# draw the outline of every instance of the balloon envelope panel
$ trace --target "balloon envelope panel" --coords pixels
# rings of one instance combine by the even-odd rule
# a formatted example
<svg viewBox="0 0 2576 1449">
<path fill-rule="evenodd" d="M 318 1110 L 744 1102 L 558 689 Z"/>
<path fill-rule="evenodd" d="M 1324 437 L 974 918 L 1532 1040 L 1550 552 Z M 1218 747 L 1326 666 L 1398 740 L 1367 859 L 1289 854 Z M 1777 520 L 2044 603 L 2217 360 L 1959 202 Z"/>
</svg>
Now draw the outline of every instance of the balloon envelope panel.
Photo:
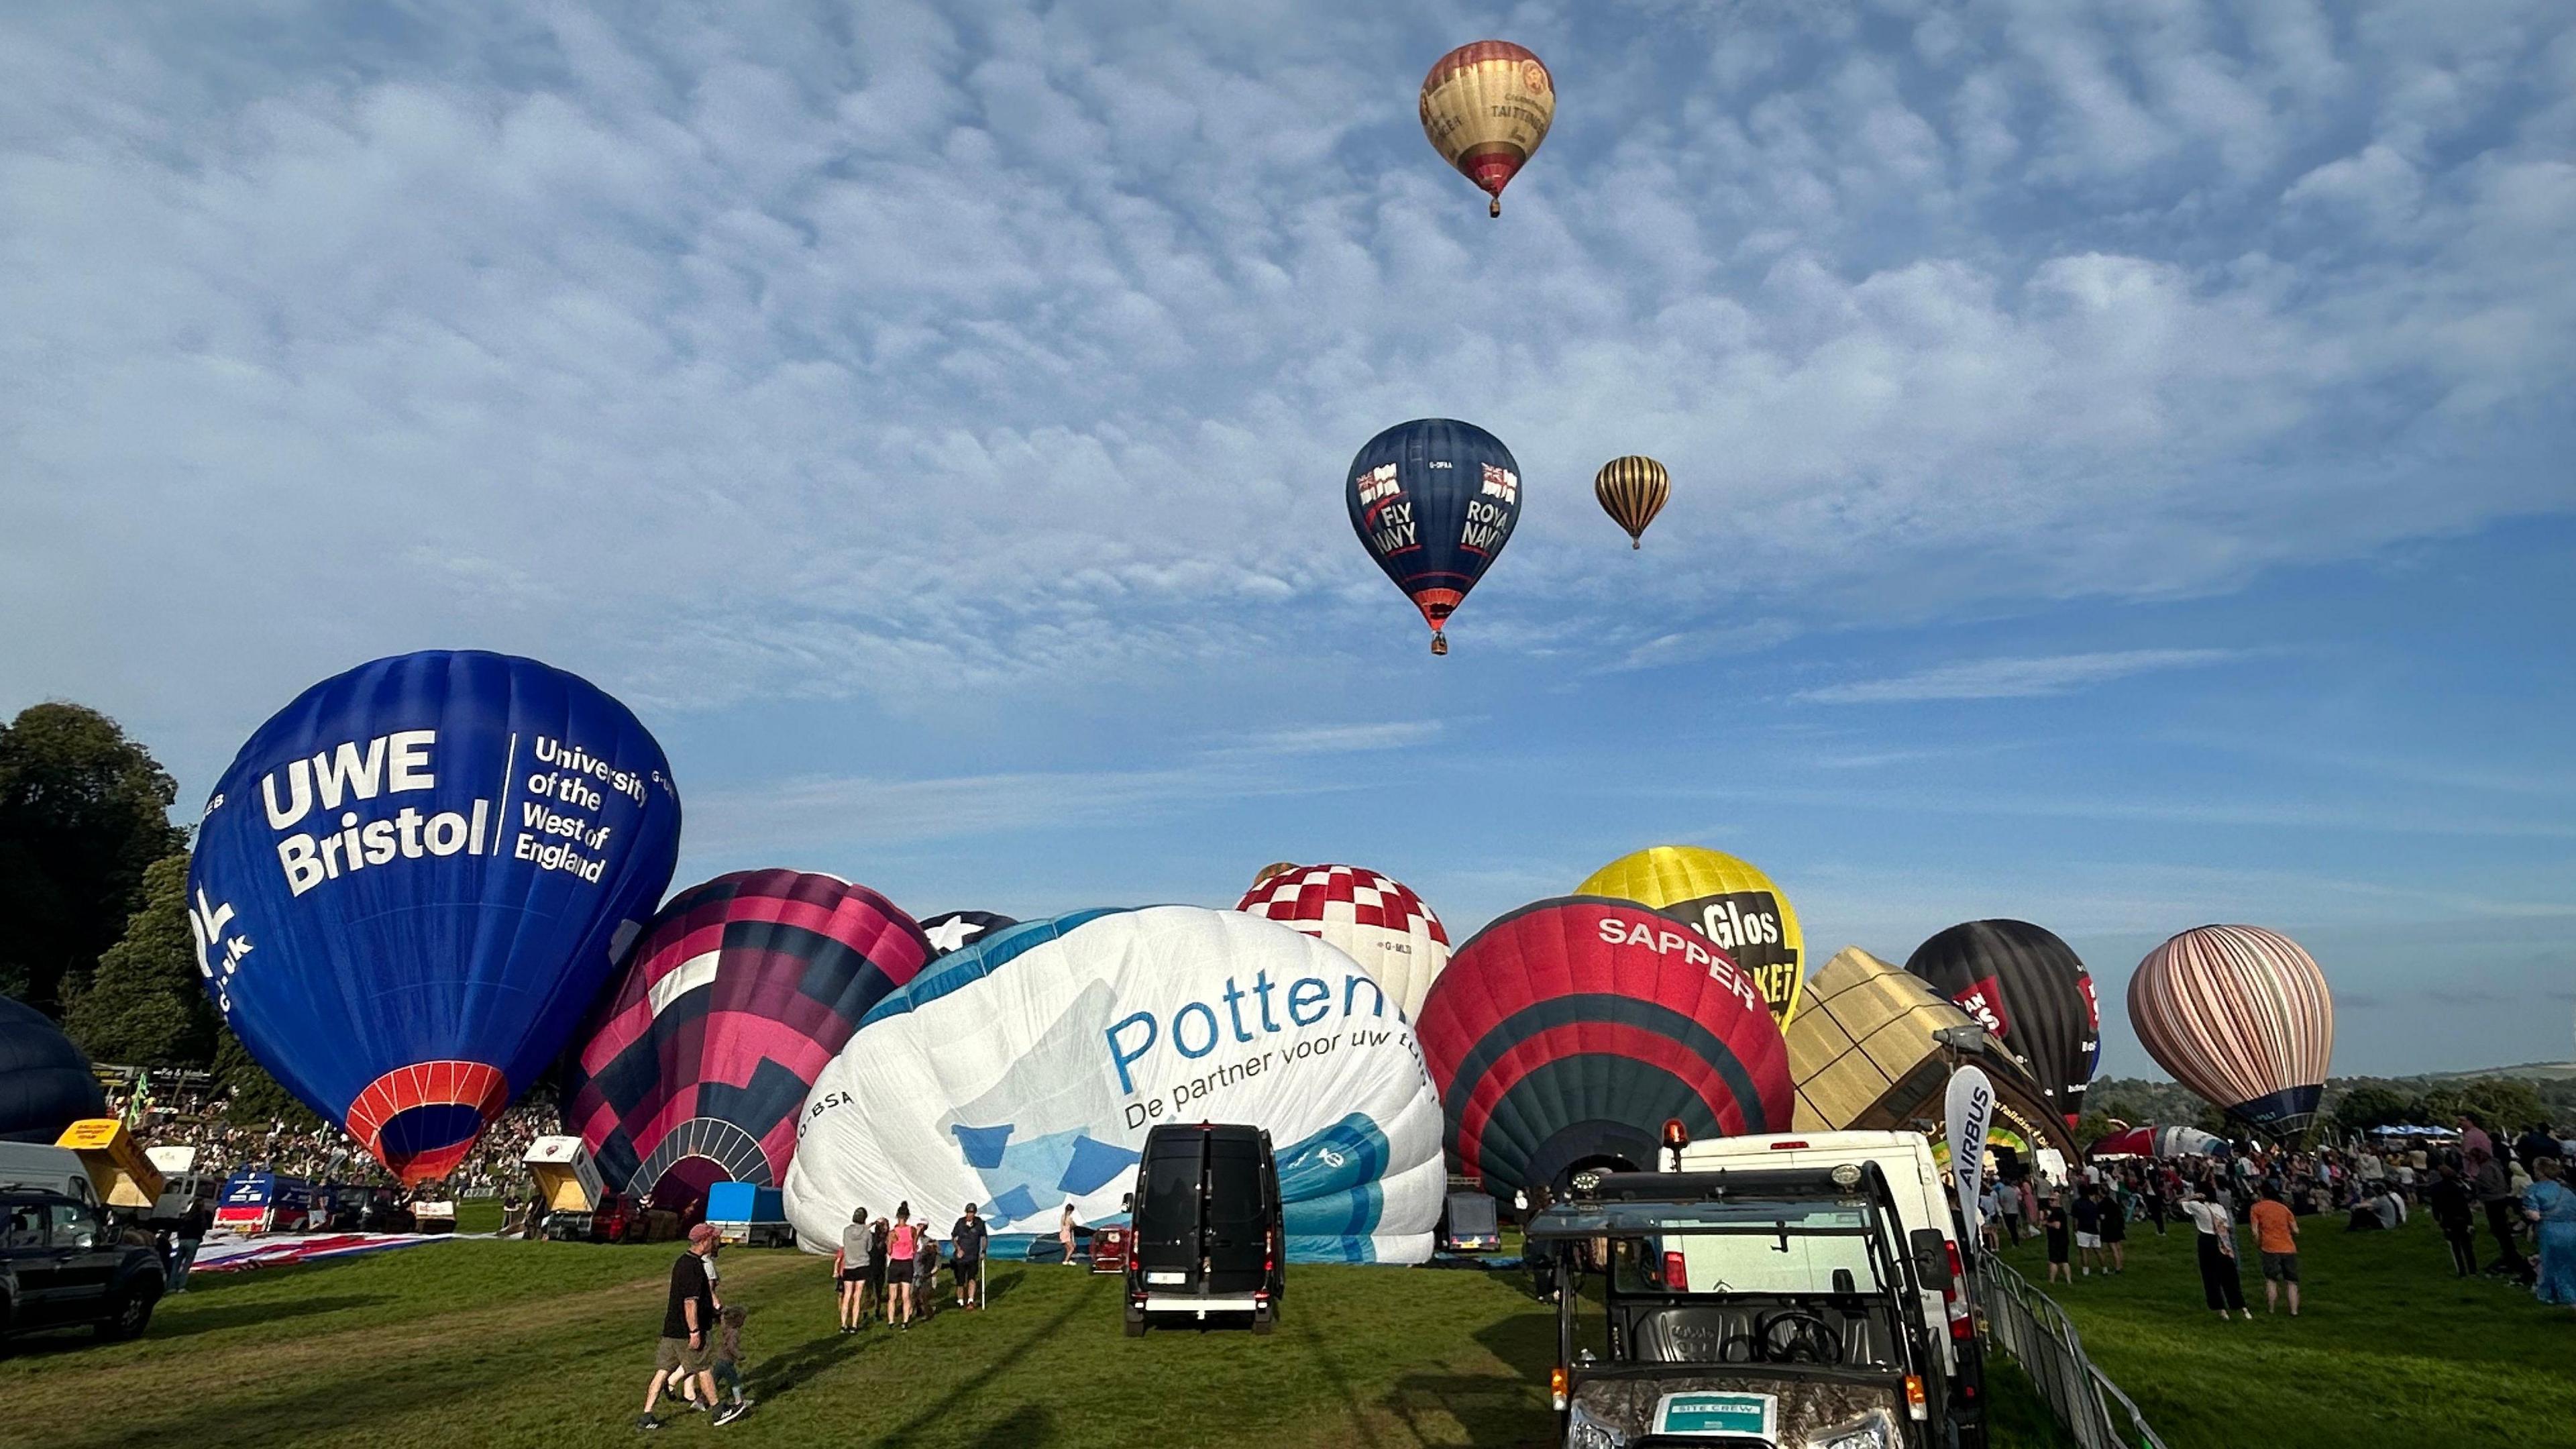
<svg viewBox="0 0 2576 1449">
<path fill-rule="evenodd" d="M 841 1048 L 869 1009 L 921 970 L 931 953 L 921 928 L 877 892 L 826 875 L 770 870 L 725 875 L 676 895 L 650 922 L 578 1045 L 568 1076 L 565 1121 L 584 1138 L 610 1188 L 652 1196 L 660 1206 L 685 1207 L 715 1181 L 782 1182 L 794 1149 L 797 1115 L 817 1075 Z"/>
<path fill-rule="evenodd" d="M 1535 903 L 1496 920 L 1457 953 L 1426 999 L 1417 1027 L 1442 1105 L 1448 1144 L 1462 1171 L 1483 1177 L 1492 1192 L 1562 1186 L 1570 1172 L 1613 1162 L 1651 1170 L 1663 1122 L 1677 1117 L 1695 1139 L 1789 1129 L 1795 1098 L 1785 1044 L 1761 994 L 1719 947 L 1633 901 L 1573 896 Z"/>
<path fill-rule="evenodd" d="M 670 878 L 681 812 L 661 747 L 623 705 L 580 678 L 529 659 L 475 652 L 430 651 L 376 661 L 313 686 L 257 731 L 224 774 L 208 804 L 190 874 L 190 902 L 200 970 L 219 1010 L 260 1063 L 318 1114 L 343 1126 L 405 1180 L 435 1178 L 455 1167 L 485 1125 L 557 1054 Z"/>
<path fill-rule="evenodd" d="M 1788 898 L 1760 869 L 1735 856 L 1699 847 L 1662 845 L 1631 853 L 1600 868 L 1577 887 L 1576 895 L 1608 897 L 1640 903 L 1712 940 L 1760 989 L 1776 1021 L 1785 1027 L 1796 1015 L 1802 990 L 1805 957 L 1802 927 Z"/>
<path fill-rule="evenodd" d="M 2070 947 L 2053 933 L 2027 922 L 2004 919 L 1961 923 L 1932 936 L 1909 957 L 1906 967 L 1975 1017 L 2028 1066 L 2044 1092 L 2071 1125 L 2078 1119 L 2099 1053 L 2099 1007 L 2089 972 Z"/>
<path fill-rule="evenodd" d="M 957 910 L 943 913 L 922 919 L 921 925 L 936 958 L 975 943 L 987 935 L 1019 923 L 1012 918 L 995 913 L 971 910 Z"/>
<path fill-rule="evenodd" d="M 37 1010 L 8 997 L 0 997 L 0 1141 L 54 1143 L 72 1122 L 106 1115 L 104 1094 L 83 1051 Z"/>
<path fill-rule="evenodd" d="M 2131 1022 L 2150 1054 L 2187 1088 L 2261 1130 L 2285 1136 L 2303 1130 L 2314 1117 L 2329 1068 L 2334 1032 L 2332 1001 L 2322 969 L 2306 951 L 2282 934 L 2254 926 L 2210 925 L 2180 933 L 2149 953 L 2131 979 L 2128 1000 Z"/>
<path fill-rule="evenodd" d="M 942 1229 L 969 1201 L 979 1204 L 1004 1254 L 1033 1236 L 1051 1236 L 1068 1201 L 1087 1225 L 1124 1221 L 1140 1146 L 1158 1122 L 1239 1121 L 1268 1129 L 1278 1158 L 1291 1258 L 1302 1261 L 1424 1262 L 1445 1194 L 1438 1108 L 1410 1031 L 1384 990 L 1349 958 L 1313 938 L 1240 913 L 1173 906 L 1085 913 L 1013 926 L 943 959 L 879 1005 L 814 1084 L 784 1191 L 789 1215 L 805 1245 L 828 1252 L 857 1207 L 883 1217 L 905 1202 Z"/>
<path fill-rule="evenodd" d="M 1415 1018 L 1432 983 L 1447 964 L 1451 953 L 1447 933 L 1435 913 L 1408 887 L 1376 872 L 1343 864 L 1267 870 L 1235 909 L 1269 919 L 1325 941 L 1361 963 L 1399 1003 L 1408 1020 Z"/>
</svg>

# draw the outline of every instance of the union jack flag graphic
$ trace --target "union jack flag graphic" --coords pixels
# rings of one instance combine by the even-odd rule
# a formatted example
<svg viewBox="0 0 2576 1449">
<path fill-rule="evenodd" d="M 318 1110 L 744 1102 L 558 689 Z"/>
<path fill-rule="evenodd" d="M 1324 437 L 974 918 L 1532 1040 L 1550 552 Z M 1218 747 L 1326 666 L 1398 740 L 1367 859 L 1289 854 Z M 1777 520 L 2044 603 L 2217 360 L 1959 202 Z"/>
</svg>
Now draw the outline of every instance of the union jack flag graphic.
<svg viewBox="0 0 2576 1449">
<path fill-rule="evenodd" d="M 1482 468 L 1482 495 L 1500 497 L 1506 504 L 1517 505 L 1517 476 L 1511 470 L 1491 464 L 1484 464 Z"/>
</svg>

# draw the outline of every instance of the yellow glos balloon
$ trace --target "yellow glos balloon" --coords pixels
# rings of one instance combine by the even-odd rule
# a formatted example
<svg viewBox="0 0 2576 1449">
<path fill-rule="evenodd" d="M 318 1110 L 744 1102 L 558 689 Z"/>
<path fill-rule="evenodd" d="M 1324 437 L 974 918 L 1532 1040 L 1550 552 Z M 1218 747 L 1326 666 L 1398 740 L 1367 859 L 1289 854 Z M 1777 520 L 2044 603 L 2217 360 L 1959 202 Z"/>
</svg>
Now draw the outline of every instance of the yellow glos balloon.
<svg viewBox="0 0 2576 1449">
<path fill-rule="evenodd" d="M 1542 142 L 1552 123 L 1555 99 L 1552 77 L 1534 53 L 1509 41 L 1485 40 L 1459 47 L 1441 58 L 1429 71 L 1419 95 L 1420 119 L 1427 138 L 1448 162 L 1492 197 L 1490 214 L 1499 217 L 1501 193 Z"/>
<path fill-rule="evenodd" d="M 1777 1023 L 1785 1026 L 1797 1011 L 1803 987 L 1803 935 L 1791 902 L 1762 871 L 1737 857 L 1699 847 L 1666 845 L 1635 852 L 1605 865 L 1582 882 L 1576 893 L 1635 901 L 1704 935 L 1726 951 L 1763 992 Z"/>
</svg>

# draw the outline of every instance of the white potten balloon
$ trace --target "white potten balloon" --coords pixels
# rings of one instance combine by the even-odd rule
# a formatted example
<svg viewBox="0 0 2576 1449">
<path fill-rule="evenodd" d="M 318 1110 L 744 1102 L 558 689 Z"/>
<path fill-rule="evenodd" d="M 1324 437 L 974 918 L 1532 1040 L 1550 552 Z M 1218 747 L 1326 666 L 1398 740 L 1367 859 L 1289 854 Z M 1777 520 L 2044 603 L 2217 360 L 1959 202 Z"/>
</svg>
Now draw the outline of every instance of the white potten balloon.
<svg viewBox="0 0 2576 1449">
<path fill-rule="evenodd" d="M 1122 1223 L 1144 1137 L 1158 1123 L 1245 1122 L 1268 1130 L 1276 1152 L 1291 1260 L 1414 1263 L 1427 1260 L 1446 1189 L 1439 1108 L 1418 1046 L 1395 1001 L 1357 962 L 1325 943 L 1251 915 L 1181 906 L 1083 913 L 1007 928 L 938 961 L 872 1010 L 810 1091 L 784 1193 L 788 1215 L 806 1247 L 829 1252 L 856 1208 L 889 1217 L 900 1202 L 941 1228 L 969 1202 L 979 1203 L 1000 1256 L 1054 1231 L 1066 1203 L 1086 1226 Z"/>
</svg>

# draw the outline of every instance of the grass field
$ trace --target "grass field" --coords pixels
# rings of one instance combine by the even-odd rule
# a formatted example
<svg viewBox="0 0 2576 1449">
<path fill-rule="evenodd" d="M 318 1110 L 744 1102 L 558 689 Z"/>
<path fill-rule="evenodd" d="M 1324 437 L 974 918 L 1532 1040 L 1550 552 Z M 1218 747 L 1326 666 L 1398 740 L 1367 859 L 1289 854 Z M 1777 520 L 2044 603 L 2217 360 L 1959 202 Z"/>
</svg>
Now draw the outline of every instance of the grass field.
<svg viewBox="0 0 2576 1449">
<path fill-rule="evenodd" d="M 2171 1449 L 2261 1445 L 2266 1449 L 2371 1449 L 2385 1445 L 2562 1443 L 2576 1424 L 2576 1311 L 2544 1308 L 2518 1288 L 2493 1279 L 2457 1280 L 2428 1218 L 2418 1214 L 2397 1234 L 2346 1234 L 2339 1218 L 2302 1219 L 2303 1315 L 2266 1317 L 2258 1259 L 2244 1235 L 2244 1287 L 2256 1321 L 2222 1323 L 2204 1306 L 2191 1233 L 2181 1224 L 2161 1239 L 2145 1224 L 2131 1228 L 2127 1274 L 2044 1286 L 2075 1320 L 2091 1359 L 2133 1397 Z M 2045 1277 L 2045 1252 L 2033 1239 L 2005 1258 L 2035 1284 Z M 2482 1259 L 2493 1247 L 2480 1232 Z"/>
<path fill-rule="evenodd" d="M 1508 1274 L 1301 1267 L 1276 1335 L 1162 1333 L 1137 1342 L 1120 1336 L 1115 1280 L 1039 1265 L 998 1268 L 989 1313 L 948 1313 L 907 1333 L 835 1334 L 824 1261 L 792 1252 L 731 1250 L 724 1257 L 726 1296 L 753 1309 L 746 1337 L 759 1409 L 721 1432 L 692 1415 L 649 1442 L 695 1442 L 711 1435 L 786 1446 L 1302 1446 L 1542 1445 L 1554 1426 L 1543 1399 L 1553 1320 Z M 474 1241 L 432 1245 L 344 1263 L 197 1279 L 137 1344 L 97 1345 L 84 1333 L 22 1339 L 0 1364 L 0 1445 L 76 1449 L 142 1444 L 326 1446 L 630 1444 L 672 1250 Z M 2186 1238 L 2140 1241 L 2130 1276 L 2064 1291 L 2100 1360 L 2141 1402 L 2172 1446 L 2552 1441 L 2565 1428 L 2576 1331 L 2498 1286 L 2452 1287 L 2429 1234 L 2312 1246 L 2309 1274 L 2322 1300 L 2311 1319 L 2219 1326 L 2198 1308 Z M 1995 1383 L 1999 1449 L 2034 1449 L 2059 1442 L 2024 1384 L 2006 1369 Z M 2038 1253 L 2026 1246 L 2016 1260 L 2036 1278 Z"/>
</svg>

